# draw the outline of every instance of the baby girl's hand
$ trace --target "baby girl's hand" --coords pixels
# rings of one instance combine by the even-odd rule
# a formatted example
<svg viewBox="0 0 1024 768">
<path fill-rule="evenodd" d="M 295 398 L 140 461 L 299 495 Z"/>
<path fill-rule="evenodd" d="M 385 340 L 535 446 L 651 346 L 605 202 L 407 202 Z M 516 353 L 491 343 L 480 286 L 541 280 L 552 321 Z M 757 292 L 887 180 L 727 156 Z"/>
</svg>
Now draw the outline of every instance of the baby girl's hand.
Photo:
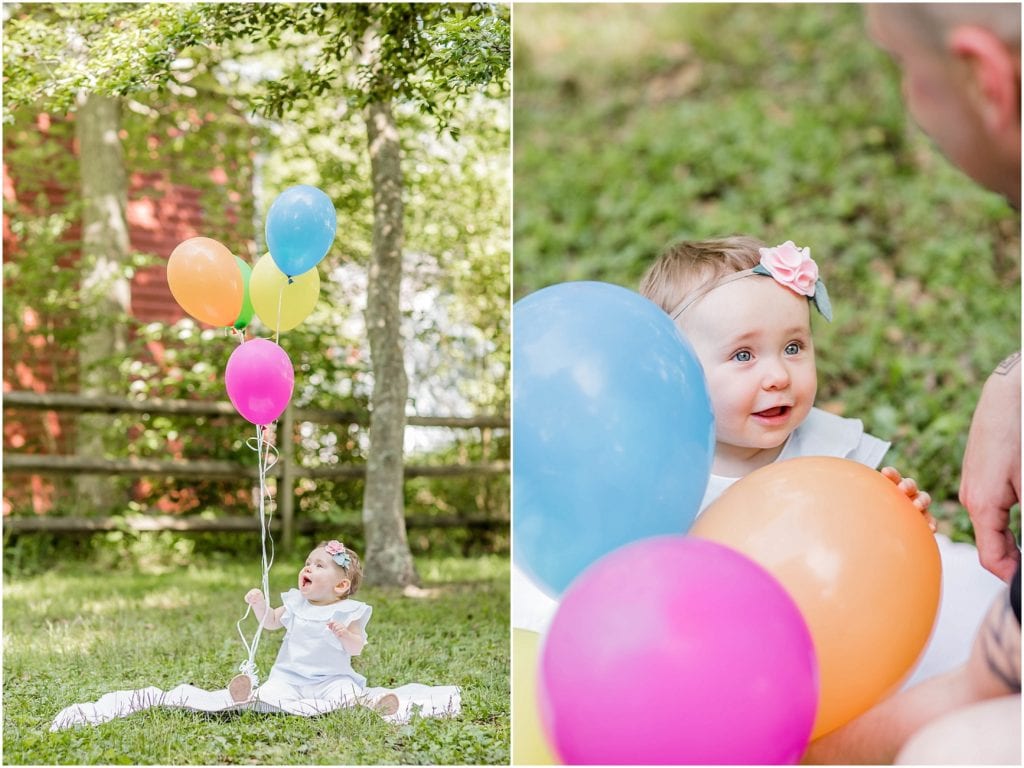
<svg viewBox="0 0 1024 768">
<path fill-rule="evenodd" d="M 343 625 L 332 620 L 325 623 L 330 631 L 335 635 L 342 646 L 347 652 L 354 656 L 360 654 L 366 643 L 366 637 L 359 625 L 354 622 L 350 622 Z"/>
<path fill-rule="evenodd" d="M 332 620 L 327 622 L 328 628 L 341 640 L 343 637 L 351 635 L 348 624 L 342 625 Z"/>
<path fill-rule="evenodd" d="M 930 530 L 934 533 L 937 528 L 937 523 L 929 511 L 931 500 L 930 494 L 919 490 L 915 480 L 909 477 L 903 478 L 898 470 L 890 466 L 882 468 L 881 473 L 895 484 L 913 503 L 919 509 L 926 519 Z"/>
<path fill-rule="evenodd" d="M 255 588 L 246 593 L 244 600 L 248 604 L 254 607 L 258 607 L 265 604 L 265 600 L 262 593 L 259 589 Z"/>
</svg>

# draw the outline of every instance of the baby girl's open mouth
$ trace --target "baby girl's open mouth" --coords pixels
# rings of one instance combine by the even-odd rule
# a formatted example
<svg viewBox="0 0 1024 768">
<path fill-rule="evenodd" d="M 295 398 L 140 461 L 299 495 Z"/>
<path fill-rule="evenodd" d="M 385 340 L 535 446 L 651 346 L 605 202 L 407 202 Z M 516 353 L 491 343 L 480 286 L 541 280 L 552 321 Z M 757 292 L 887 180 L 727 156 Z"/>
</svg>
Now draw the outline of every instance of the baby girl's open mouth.
<svg viewBox="0 0 1024 768">
<path fill-rule="evenodd" d="M 782 405 L 756 412 L 753 415 L 760 418 L 773 420 L 785 418 L 788 414 L 792 406 Z"/>
<path fill-rule="evenodd" d="M 301 578 L 300 585 L 301 587 L 309 586 L 313 581 L 307 576 L 303 575 Z"/>
</svg>

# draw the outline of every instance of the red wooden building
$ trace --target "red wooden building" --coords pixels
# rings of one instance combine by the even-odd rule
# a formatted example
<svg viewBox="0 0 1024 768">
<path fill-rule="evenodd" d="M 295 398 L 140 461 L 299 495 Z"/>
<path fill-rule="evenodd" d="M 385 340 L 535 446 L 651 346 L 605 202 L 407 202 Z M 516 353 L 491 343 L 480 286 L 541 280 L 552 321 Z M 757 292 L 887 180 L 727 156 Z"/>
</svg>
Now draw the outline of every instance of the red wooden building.
<svg viewBox="0 0 1024 768">
<path fill-rule="evenodd" d="M 251 190 L 241 185 L 252 179 L 251 157 L 244 172 L 224 168 L 223 157 L 209 155 L 209 164 L 197 172 L 195 156 L 186 164 L 177 164 L 170 150 L 163 168 L 133 169 L 129 152 L 126 157 L 128 185 L 127 220 L 131 251 L 152 254 L 164 262 L 178 243 L 197 234 L 223 238 L 222 232 L 210 231 L 208 211 L 204 208 L 203 189 L 219 188 L 218 199 L 228 202 L 217 220 L 246 221 L 240 213 L 244 200 L 251 200 Z M 15 390 L 45 392 L 58 388 L 74 390 L 75 351 L 59 347 L 46 327 L 48 322 L 36 308 L 17 301 L 17 306 L 4 306 L 3 392 Z M 5 130 L 3 173 L 3 260 L 5 265 L 24 257 L 24 229 L 18 218 L 36 215 L 41 203 L 51 212 L 65 210 L 76 193 L 77 177 L 40 176 L 38 168 L 28 167 L 17 155 L 19 136 L 25 144 L 24 126 L 22 131 Z M 4 449 L 24 453 L 74 453 L 74 415 L 44 411 L 28 412 L 5 409 L 3 428 Z M 173 323 L 187 316 L 173 298 L 167 285 L 165 264 L 138 269 L 131 280 L 130 315 L 143 322 Z M 54 482 L 48 477 L 8 474 L 4 476 L 3 515 L 16 510 L 45 514 L 53 505 Z M 33 145 L 50 147 L 74 164 L 78 147 L 67 127 L 74 116 L 57 120 L 41 113 L 29 128 Z M 80 239 L 81 225 L 73 221 L 61 236 L 70 248 L 57 263 L 73 270 L 76 260 L 75 245 Z M 162 137 L 147 136 L 147 146 L 157 152 L 176 131 L 172 126 Z M 163 350 L 159 344 L 149 344 L 148 352 L 159 363 Z M 58 322 L 75 322 L 74 311 L 69 309 Z M 216 118 L 209 114 L 193 120 L 214 123 Z M 240 227 L 248 238 L 252 226 Z M 5 294 L 9 281 L 5 266 Z"/>
</svg>

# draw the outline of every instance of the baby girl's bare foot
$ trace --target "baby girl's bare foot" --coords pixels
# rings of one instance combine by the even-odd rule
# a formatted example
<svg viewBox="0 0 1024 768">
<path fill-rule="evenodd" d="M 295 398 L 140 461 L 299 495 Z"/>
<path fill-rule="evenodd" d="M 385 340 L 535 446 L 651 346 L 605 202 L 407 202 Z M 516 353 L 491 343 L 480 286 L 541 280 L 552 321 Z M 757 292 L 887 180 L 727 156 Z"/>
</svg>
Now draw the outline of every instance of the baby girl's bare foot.
<svg viewBox="0 0 1024 768">
<path fill-rule="evenodd" d="M 228 690 L 233 701 L 237 703 L 245 703 L 252 697 L 252 680 L 247 674 L 238 674 L 230 682 L 228 686 Z"/>
<path fill-rule="evenodd" d="M 393 715 L 398 711 L 399 705 L 399 699 L 394 693 L 387 693 L 378 699 L 373 705 L 374 711 L 383 716 L 389 716 Z"/>
</svg>

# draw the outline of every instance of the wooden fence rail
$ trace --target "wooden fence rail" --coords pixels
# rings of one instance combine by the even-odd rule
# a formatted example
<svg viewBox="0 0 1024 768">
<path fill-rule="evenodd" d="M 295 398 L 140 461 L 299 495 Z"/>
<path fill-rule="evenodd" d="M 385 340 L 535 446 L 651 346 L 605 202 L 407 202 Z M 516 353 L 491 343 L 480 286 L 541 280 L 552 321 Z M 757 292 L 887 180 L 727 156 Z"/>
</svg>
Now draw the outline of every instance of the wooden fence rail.
<svg viewBox="0 0 1024 768">
<path fill-rule="evenodd" d="M 258 469 L 238 462 L 215 460 L 108 459 L 92 457 L 43 454 L 18 454 L 5 449 L 2 464 L 5 472 L 72 475 L 87 474 L 151 475 L 217 478 L 258 477 Z M 369 425 L 369 414 L 346 411 L 288 407 L 281 418 L 280 434 L 290 438 L 280 440 L 279 457 L 267 475 L 277 479 L 280 516 L 272 521 L 272 527 L 281 529 L 283 549 L 290 549 L 297 529 L 307 532 L 317 526 L 313 521 L 295 522 L 294 487 L 296 479 L 357 479 L 365 476 L 365 465 L 305 467 L 295 460 L 293 439 L 296 422 Z M 42 393 L 14 391 L 3 393 L 3 409 L 42 410 L 103 413 L 189 414 L 240 418 L 231 403 L 158 399 L 136 400 L 113 396 L 93 396 L 71 393 Z M 6 530 L 39 531 L 79 531 L 112 530 L 126 526 L 138 530 L 194 530 L 240 531 L 259 530 L 258 518 L 225 517 L 213 519 L 139 515 L 126 518 L 36 517 L 8 517 L 3 521 Z M 509 473 L 508 460 L 491 460 L 450 465 L 405 465 L 405 478 L 427 477 L 484 476 Z M 485 443 L 489 443 L 492 429 L 509 429 L 508 416 L 495 415 L 468 417 L 437 417 L 409 416 L 406 423 L 411 426 L 480 429 Z M 406 520 L 409 525 L 460 525 L 468 527 L 491 527 L 508 522 L 487 518 L 450 517 Z"/>
</svg>

